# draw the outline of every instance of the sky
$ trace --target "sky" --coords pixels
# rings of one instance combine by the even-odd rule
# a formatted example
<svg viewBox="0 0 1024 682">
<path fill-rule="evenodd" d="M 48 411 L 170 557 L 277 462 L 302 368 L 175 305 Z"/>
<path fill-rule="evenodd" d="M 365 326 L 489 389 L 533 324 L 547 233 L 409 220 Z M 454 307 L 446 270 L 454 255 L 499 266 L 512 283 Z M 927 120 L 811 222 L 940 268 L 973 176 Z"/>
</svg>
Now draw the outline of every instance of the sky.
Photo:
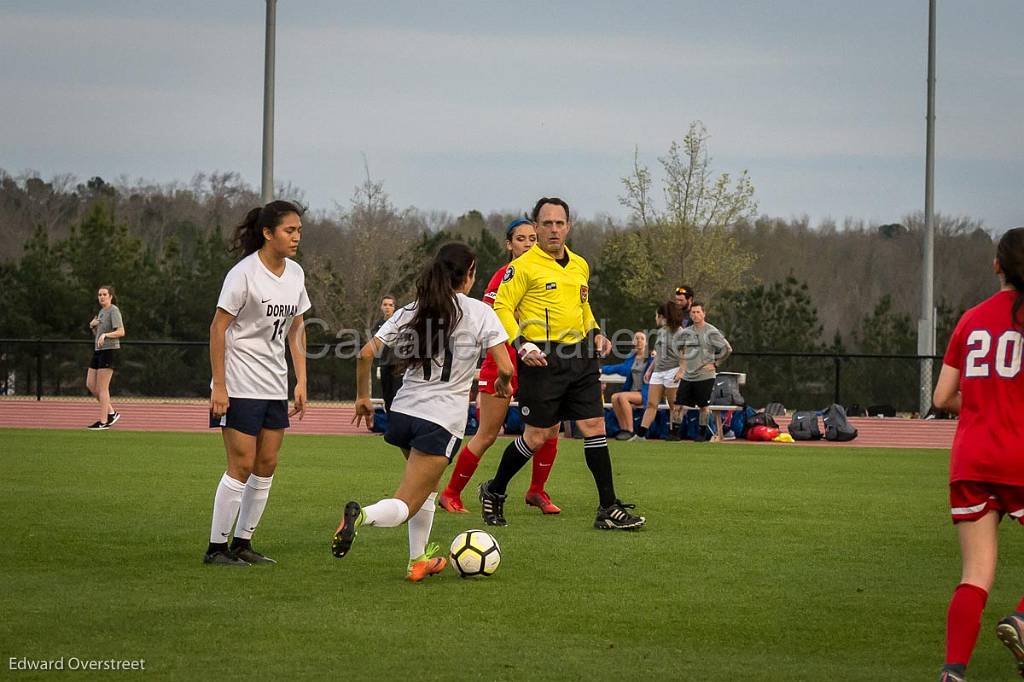
<svg viewBox="0 0 1024 682">
<path fill-rule="evenodd" d="M 313 210 L 346 207 L 367 166 L 398 206 L 447 211 L 523 211 L 542 195 L 562 195 L 582 216 L 627 216 L 618 199 L 636 151 L 658 178 L 658 159 L 698 119 L 707 127 L 716 172 L 749 172 L 761 215 L 893 223 L 924 208 L 928 0 L 614 1 L 561 2 L 278 0 L 275 179 L 300 187 Z M 0 108 L 0 167 L 15 175 L 27 171 L 159 182 L 188 181 L 196 172 L 236 171 L 258 189 L 261 173 L 264 3 L 259 0 L 89 0 L 0 0 L 0 88 L 8 95 Z M 935 208 L 942 213 L 978 219 L 995 232 L 1023 224 L 1024 112 L 1024 3 L 1017 0 L 938 0 Z"/>
</svg>

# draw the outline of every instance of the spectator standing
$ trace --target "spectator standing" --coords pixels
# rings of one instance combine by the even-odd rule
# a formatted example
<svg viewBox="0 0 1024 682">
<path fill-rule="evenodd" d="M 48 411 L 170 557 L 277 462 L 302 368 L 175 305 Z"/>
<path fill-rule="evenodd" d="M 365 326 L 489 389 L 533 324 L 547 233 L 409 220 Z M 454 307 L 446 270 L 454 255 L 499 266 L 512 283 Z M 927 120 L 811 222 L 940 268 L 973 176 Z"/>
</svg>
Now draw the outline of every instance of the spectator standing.
<svg viewBox="0 0 1024 682">
<path fill-rule="evenodd" d="M 120 340 L 125 334 L 121 312 L 116 304 L 116 293 L 112 285 L 102 285 L 97 292 L 100 310 L 90 323 L 90 328 L 94 336 L 94 350 L 87 373 L 86 386 L 99 403 L 99 419 L 87 428 L 91 430 L 107 430 L 122 416 L 112 407 L 109 389 L 116 363 L 116 354 L 120 347 Z"/>
<path fill-rule="evenodd" d="M 378 361 L 378 365 L 382 390 L 385 412 L 390 414 L 392 403 L 402 385 L 403 378 L 399 370 L 393 348 L 383 344 Z M 382 297 L 380 305 L 380 310 L 382 314 L 382 319 L 378 321 L 372 330 L 371 337 L 377 333 L 387 320 L 391 318 L 396 309 L 396 301 L 394 296 L 389 294 Z"/>
<path fill-rule="evenodd" d="M 649 385 L 645 411 L 634 439 L 646 438 L 648 430 L 656 417 L 663 397 L 667 400 L 670 410 L 670 437 L 677 440 L 671 415 L 678 412 L 672 408 L 680 380 L 676 375 L 680 362 L 680 351 L 683 342 L 682 309 L 671 300 L 659 306 L 656 313 L 656 321 L 659 327 L 657 333 L 654 351 L 654 361 L 646 371 L 645 380 Z"/>
<path fill-rule="evenodd" d="M 689 310 L 695 295 L 693 288 L 687 285 L 683 285 L 674 289 L 673 296 L 673 301 L 680 309 L 682 313 L 682 326 L 687 327 L 693 324 L 689 315 Z"/>
<path fill-rule="evenodd" d="M 708 407 L 715 380 L 717 365 L 726 360 L 733 350 L 720 330 L 706 322 L 705 310 L 702 302 L 694 301 L 690 306 L 691 325 L 683 330 L 682 343 L 683 347 L 677 377 L 682 380 L 676 395 L 676 405 L 696 407 L 700 410 L 699 421 L 702 439 L 710 440 L 710 430 L 707 425 L 709 412 Z M 681 421 L 679 437 L 683 435 Z"/>
</svg>

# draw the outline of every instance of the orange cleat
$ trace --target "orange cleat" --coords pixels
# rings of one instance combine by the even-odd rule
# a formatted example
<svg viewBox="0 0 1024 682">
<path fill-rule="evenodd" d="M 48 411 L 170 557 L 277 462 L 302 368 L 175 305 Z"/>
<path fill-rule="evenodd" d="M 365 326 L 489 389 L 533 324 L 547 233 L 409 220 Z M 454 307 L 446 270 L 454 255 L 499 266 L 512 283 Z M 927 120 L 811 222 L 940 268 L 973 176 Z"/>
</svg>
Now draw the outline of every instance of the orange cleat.
<svg viewBox="0 0 1024 682">
<path fill-rule="evenodd" d="M 446 490 L 439 495 L 438 502 L 441 508 L 450 513 L 469 513 L 463 504 L 460 497 L 457 493 L 450 493 Z"/>
<path fill-rule="evenodd" d="M 549 496 L 546 492 L 542 491 L 538 493 L 532 491 L 527 493 L 525 500 L 527 505 L 537 507 L 545 514 L 559 514 L 562 510 L 552 502 Z"/>
<path fill-rule="evenodd" d="M 444 570 L 447 564 L 447 560 L 442 556 L 437 556 L 440 552 L 439 546 L 435 543 L 431 543 L 426 549 L 425 553 L 416 559 L 409 562 L 406 580 L 413 582 L 418 582 L 430 575 L 437 574 Z"/>
</svg>

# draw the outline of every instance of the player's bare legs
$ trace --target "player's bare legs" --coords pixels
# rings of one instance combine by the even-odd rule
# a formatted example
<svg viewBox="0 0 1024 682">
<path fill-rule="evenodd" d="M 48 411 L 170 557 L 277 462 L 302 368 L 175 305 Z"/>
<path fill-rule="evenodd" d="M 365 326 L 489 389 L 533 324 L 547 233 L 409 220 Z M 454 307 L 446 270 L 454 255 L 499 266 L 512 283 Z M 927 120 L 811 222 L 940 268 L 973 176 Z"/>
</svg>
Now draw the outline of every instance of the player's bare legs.
<svg viewBox="0 0 1024 682">
<path fill-rule="evenodd" d="M 638 391 L 620 391 L 612 395 L 612 401 L 613 411 L 616 417 L 620 430 L 627 432 L 632 433 L 633 429 L 633 408 L 643 405 L 642 393 Z"/>
<path fill-rule="evenodd" d="M 649 428 L 656 418 L 665 391 L 663 386 L 659 384 L 651 384 L 648 388 L 648 398 L 646 408 L 641 420 L 641 424 L 636 434 L 636 438 L 645 438 Z"/>
<path fill-rule="evenodd" d="M 110 399 L 109 388 L 113 374 L 113 369 L 103 369 L 95 370 L 95 378 L 94 382 L 95 396 L 99 402 L 100 414 L 99 422 L 106 423 L 113 412 Z"/>
<path fill-rule="evenodd" d="M 240 503 L 234 536 L 230 548 L 231 552 L 239 558 L 253 564 L 273 564 L 277 562 L 252 549 L 251 539 L 266 507 L 270 489 L 284 435 L 284 429 L 262 428 L 256 437 L 248 436 L 233 429 L 223 428 L 226 451 L 234 452 L 234 467 L 231 462 L 232 457 L 229 453 L 229 476 L 244 475 L 245 486 Z"/>
<path fill-rule="evenodd" d="M 477 397 L 479 425 L 477 431 L 459 453 L 449 482 L 439 497 L 439 505 L 448 512 L 466 513 L 467 511 L 461 499 L 461 493 L 471 478 L 485 453 L 495 442 L 500 431 L 504 424 L 511 398 L 504 398 L 481 391 Z"/>
<path fill-rule="evenodd" d="M 418 582 L 428 575 L 439 573 L 447 563 L 436 544 L 428 545 L 434 512 L 434 494 L 448 462 L 445 456 L 428 454 L 412 449 L 402 451 L 406 458 L 406 464 L 401 481 L 393 497 L 363 508 L 356 502 L 349 502 L 332 542 L 332 553 L 339 558 L 345 556 L 350 549 L 360 527 L 365 526 L 394 527 L 407 522 L 409 531 L 410 555 L 407 577 L 410 581 Z"/>
<path fill-rule="evenodd" d="M 994 579 L 998 552 L 998 526 L 1000 518 L 998 512 L 992 510 L 976 521 L 961 521 L 956 525 L 961 550 L 962 562 L 961 582 L 954 591 L 947 614 L 946 651 L 946 666 L 942 674 L 955 681 L 957 674 L 963 679 L 964 672 L 975 646 L 981 623 L 981 616 Z M 1003 637 L 1011 633 L 999 632 L 1000 637 L 1014 652 L 1014 646 Z"/>
</svg>

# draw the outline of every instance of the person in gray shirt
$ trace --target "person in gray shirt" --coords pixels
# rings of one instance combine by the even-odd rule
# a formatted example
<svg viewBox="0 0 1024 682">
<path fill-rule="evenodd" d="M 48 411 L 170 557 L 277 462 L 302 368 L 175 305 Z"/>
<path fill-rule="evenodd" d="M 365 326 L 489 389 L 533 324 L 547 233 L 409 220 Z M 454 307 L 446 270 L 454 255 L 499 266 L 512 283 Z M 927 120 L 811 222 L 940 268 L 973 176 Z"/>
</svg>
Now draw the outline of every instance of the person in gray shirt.
<svg viewBox="0 0 1024 682">
<path fill-rule="evenodd" d="M 702 434 L 706 440 L 710 435 L 707 427 L 710 398 L 714 385 L 717 365 L 724 361 L 732 353 L 732 348 L 720 330 L 707 322 L 703 304 L 695 301 L 690 305 L 690 316 L 692 325 L 682 330 L 682 350 L 676 377 L 682 381 L 676 395 L 676 404 L 700 409 L 699 421 Z"/>
<path fill-rule="evenodd" d="M 659 306 L 656 313 L 656 321 L 659 326 L 654 347 L 655 360 L 648 368 L 645 379 L 649 384 L 646 408 L 634 438 L 640 439 L 645 438 L 651 425 L 656 418 L 663 396 L 671 408 L 679 382 L 675 374 L 680 362 L 680 352 L 684 329 L 682 325 L 682 310 L 671 300 Z M 670 427 L 669 433 L 674 437 L 675 429 Z"/>
<path fill-rule="evenodd" d="M 95 341 L 93 353 L 87 374 L 86 385 L 91 394 L 97 399 L 100 408 L 99 419 L 87 428 L 91 430 L 104 430 L 109 428 L 122 416 L 113 407 L 111 403 L 109 389 L 115 365 L 116 353 L 120 347 L 120 340 L 124 335 L 124 327 L 121 312 L 114 302 L 117 296 L 112 285 L 104 285 L 98 288 L 97 297 L 101 308 L 90 324 Z"/>
</svg>

